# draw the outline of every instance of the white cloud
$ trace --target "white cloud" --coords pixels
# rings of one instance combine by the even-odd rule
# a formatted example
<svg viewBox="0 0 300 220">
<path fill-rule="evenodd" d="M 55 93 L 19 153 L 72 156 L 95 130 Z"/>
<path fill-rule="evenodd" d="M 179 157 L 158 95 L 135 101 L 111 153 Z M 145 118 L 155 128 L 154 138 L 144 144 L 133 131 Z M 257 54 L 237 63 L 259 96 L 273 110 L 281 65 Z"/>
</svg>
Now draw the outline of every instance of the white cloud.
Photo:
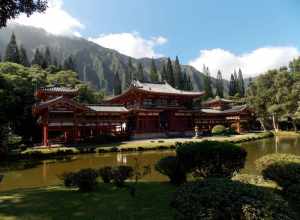
<svg viewBox="0 0 300 220">
<path fill-rule="evenodd" d="M 166 43 L 167 39 L 161 36 L 155 37 L 150 38 L 152 39 L 146 39 L 141 37 L 139 33 L 134 32 L 132 33 L 117 33 L 103 34 L 96 38 L 89 38 L 89 40 L 102 46 L 108 48 L 114 49 L 123 54 L 137 58 L 149 57 L 153 57 L 155 58 L 164 56 L 163 55 L 155 52 L 155 47 Z"/>
<path fill-rule="evenodd" d="M 207 50 L 201 50 L 199 57 L 198 57 L 188 63 L 200 71 L 202 71 L 204 65 L 208 67 L 214 77 L 220 68 L 224 78 L 229 79 L 232 72 L 236 69 L 241 68 L 245 77 L 256 76 L 267 71 L 267 70 L 282 67 L 280 66 L 286 65 L 294 58 L 300 55 L 300 51 L 294 47 L 262 47 L 264 48 L 259 48 L 248 53 L 237 55 L 229 51 L 224 50 L 219 48 L 215 49 Z"/>
<path fill-rule="evenodd" d="M 48 3 L 48 7 L 45 13 L 35 13 L 29 17 L 24 14 L 20 15 L 19 17 L 12 21 L 13 22 L 24 25 L 32 26 L 45 29 L 47 32 L 58 35 L 63 35 L 78 36 L 79 33 L 78 30 L 84 28 L 84 24 L 81 24 L 79 20 L 75 18 L 63 9 L 63 0 L 50 0 Z"/>
</svg>

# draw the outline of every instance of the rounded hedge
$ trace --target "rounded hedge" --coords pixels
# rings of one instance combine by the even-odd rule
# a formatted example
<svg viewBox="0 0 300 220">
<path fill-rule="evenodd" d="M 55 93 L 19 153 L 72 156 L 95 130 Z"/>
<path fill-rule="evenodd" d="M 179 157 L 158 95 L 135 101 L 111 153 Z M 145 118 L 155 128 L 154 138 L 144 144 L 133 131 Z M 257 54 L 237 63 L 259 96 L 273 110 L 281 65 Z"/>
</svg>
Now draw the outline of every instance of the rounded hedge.
<svg viewBox="0 0 300 220">
<path fill-rule="evenodd" d="M 258 219 L 289 220 L 296 219 L 292 210 L 288 207 L 288 203 L 280 196 L 267 189 L 248 184 L 243 184 L 243 183 L 222 178 L 210 178 L 205 180 L 186 184 L 180 187 L 176 192 L 171 202 L 171 206 L 175 209 L 176 220 L 204 219 L 207 220 L 226 219 L 239 220 L 245 219 L 250 220 Z"/>
<path fill-rule="evenodd" d="M 212 134 L 215 135 L 220 135 L 225 133 L 226 131 L 226 130 L 225 126 L 221 125 L 215 125 L 212 129 Z"/>
<path fill-rule="evenodd" d="M 256 163 L 257 168 L 262 174 L 265 179 L 271 180 L 275 181 L 278 185 L 284 188 L 286 188 L 292 185 L 298 184 L 299 186 L 300 182 L 300 156 L 293 155 L 287 154 L 271 154 L 263 157 L 257 160 Z"/>
<path fill-rule="evenodd" d="M 234 144 L 228 142 L 206 141 L 196 142 L 178 143 L 176 151 L 179 163 L 186 173 L 192 172 L 194 175 L 205 178 L 208 177 L 220 177 L 231 178 L 235 172 L 237 172 L 244 167 L 247 154 L 246 150 Z"/>
<path fill-rule="evenodd" d="M 104 183 L 110 183 L 113 178 L 112 171 L 112 167 L 108 166 L 107 166 L 100 168 L 98 171 L 98 173 Z"/>
<path fill-rule="evenodd" d="M 186 181 L 186 176 L 185 172 L 181 169 L 178 159 L 176 156 L 168 156 L 163 158 L 162 158 L 156 163 L 155 168 L 158 172 L 169 177 L 171 183 L 174 184 L 180 184 Z"/>
</svg>

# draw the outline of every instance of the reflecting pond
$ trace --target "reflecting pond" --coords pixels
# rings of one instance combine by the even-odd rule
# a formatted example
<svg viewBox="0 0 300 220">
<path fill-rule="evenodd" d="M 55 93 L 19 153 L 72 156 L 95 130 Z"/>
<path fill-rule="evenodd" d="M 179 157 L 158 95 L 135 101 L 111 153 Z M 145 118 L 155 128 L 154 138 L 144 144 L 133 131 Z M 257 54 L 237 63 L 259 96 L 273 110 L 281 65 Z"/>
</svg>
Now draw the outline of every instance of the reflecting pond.
<svg viewBox="0 0 300 220">
<path fill-rule="evenodd" d="M 85 168 L 99 168 L 103 166 L 125 165 L 135 165 L 136 158 L 140 167 L 150 165 L 152 169 L 151 173 L 143 178 L 144 180 L 159 181 L 166 180 L 166 178 L 155 171 L 154 168 L 155 163 L 162 157 L 175 154 L 175 151 L 156 151 L 154 152 L 124 153 L 96 154 L 87 154 L 71 156 L 61 160 L 46 160 L 36 164 L 32 163 L 26 164 L 23 169 L 12 169 L 6 172 L 2 172 L 5 176 L 0 186 L 0 191 L 5 191 L 10 189 L 34 187 L 53 185 L 61 183 L 59 177 L 62 173 L 70 171 L 76 171 Z M 242 171 L 243 173 L 254 174 L 256 173 L 254 161 L 264 155 L 277 152 L 280 153 L 290 153 L 300 155 L 300 137 L 276 137 L 243 143 L 241 145 L 247 150 L 248 154 L 245 168 Z"/>
</svg>

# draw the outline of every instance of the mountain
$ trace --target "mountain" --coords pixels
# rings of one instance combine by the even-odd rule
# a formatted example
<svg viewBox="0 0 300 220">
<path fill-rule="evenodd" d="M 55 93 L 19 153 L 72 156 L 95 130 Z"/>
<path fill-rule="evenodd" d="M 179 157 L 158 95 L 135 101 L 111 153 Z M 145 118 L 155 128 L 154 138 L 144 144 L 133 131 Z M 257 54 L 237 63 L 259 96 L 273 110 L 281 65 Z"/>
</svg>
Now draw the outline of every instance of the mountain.
<svg viewBox="0 0 300 220">
<path fill-rule="evenodd" d="M 71 55 L 74 59 L 76 66 L 76 70 L 79 74 L 79 78 L 92 84 L 95 88 L 103 90 L 107 92 L 107 94 L 111 94 L 113 89 L 113 75 L 117 69 L 123 80 L 129 57 L 114 50 L 102 47 L 94 43 L 82 38 L 52 35 L 42 29 L 14 24 L 0 30 L 0 53 L 3 56 L 6 46 L 13 31 L 16 36 L 18 44 L 23 46 L 27 51 L 30 61 L 33 57 L 34 51 L 38 48 L 43 50 L 45 47 L 49 47 L 52 55 L 59 61 L 62 62 Z M 190 76 L 195 90 L 203 90 L 203 74 L 192 67 L 187 65 L 182 65 L 182 69 Z M 132 58 L 132 62 L 135 67 L 137 67 L 138 63 L 142 63 L 144 67 L 146 74 L 149 75 L 151 63 L 151 59 L 147 58 L 137 59 Z M 155 60 L 158 69 L 159 71 L 167 58 L 159 58 Z M 227 88 L 228 82 L 224 80 L 225 84 L 225 88 Z M 216 80 L 212 77 L 213 85 Z"/>
</svg>

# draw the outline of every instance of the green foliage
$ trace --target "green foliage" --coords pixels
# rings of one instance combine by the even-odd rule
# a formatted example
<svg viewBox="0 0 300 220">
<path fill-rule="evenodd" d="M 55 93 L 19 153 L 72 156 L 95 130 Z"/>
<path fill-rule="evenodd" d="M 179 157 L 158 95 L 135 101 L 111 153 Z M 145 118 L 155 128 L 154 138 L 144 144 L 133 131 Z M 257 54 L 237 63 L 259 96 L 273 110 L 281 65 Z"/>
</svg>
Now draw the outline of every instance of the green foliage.
<svg viewBox="0 0 300 220">
<path fill-rule="evenodd" d="M 20 58 L 19 49 L 16 40 L 15 34 L 13 33 L 12 33 L 10 41 L 7 46 L 6 49 L 4 59 L 5 63 L 6 62 L 20 63 Z"/>
<path fill-rule="evenodd" d="M 16 18 L 19 14 L 24 13 L 28 16 L 29 16 L 35 12 L 43 12 L 46 10 L 47 6 L 47 1 L 43 1 L 29 0 L 25 1 L 19 0 L 6 0 L 0 2 L 1 15 L 0 18 L 0 28 L 5 27 L 8 20 Z"/>
<path fill-rule="evenodd" d="M 48 74 L 47 77 L 47 81 L 51 84 L 53 85 L 58 84 L 62 86 L 70 87 L 73 88 L 81 83 L 78 77 L 77 73 L 71 70 L 64 70 L 60 71 L 55 74 Z"/>
<path fill-rule="evenodd" d="M 118 187 L 123 187 L 127 179 L 132 177 L 134 171 L 132 167 L 128 166 L 117 166 L 119 167 L 114 167 L 112 170 L 112 176 L 114 184 Z"/>
<path fill-rule="evenodd" d="M 64 172 L 63 174 L 58 177 L 64 182 L 64 186 L 67 187 L 74 187 L 76 186 L 75 181 L 75 173 L 73 172 Z"/>
<path fill-rule="evenodd" d="M 96 171 L 92 169 L 83 169 L 77 172 L 70 176 L 74 179 L 70 183 L 75 185 L 74 186 L 78 187 L 80 191 L 85 192 L 93 191 L 96 188 L 97 184 L 97 179 L 98 175 Z"/>
<path fill-rule="evenodd" d="M 113 178 L 112 171 L 112 167 L 108 166 L 106 166 L 101 168 L 100 168 L 98 172 L 100 177 L 101 177 L 104 183 L 110 183 Z"/>
<path fill-rule="evenodd" d="M 287 188 L 292 185 L 296 184 L 300 184 L 300 156 L 285 154 L 271 154 L 265 156 L 261 158 L 256 161 L 256 165 L 259 171 L 261 172 L 265 179 L 273 180 L 274 181 L 280 186 L 284 188 Z"/>
<path fill-rule="evenodd" d="M 150 75 L 150 81 L 154 83 L 159 81 L 159 78 L 156 65 L 155 62 L 155 60 L 153 59 L 151 60 Z"/>
<path fill-rule="evenodd" d="M 81 83 L 76 86 L 78 88 L 79 92 L 78 97 L 77 95 L 76 100 L 80 103 L 94 104 L 98 104 L 103 100 L 104 96 L 103 92 L 99 91 L 96 91 L 92 88 L 86 84 Z"/>
<path fill-rule="evenodd" d="M 215 135 L 221 135 L 225 133 L 226 131 L 226 130 L 225 126 L 221 125 L 215 125 L 212 129 L 212 134 Z"/>
<path fill-rule="evenodd" d="M 204 75 L 205 73 L 204 78 L 204 90 L 206 94 L 205 96 L 206 98 L 210 98 L 214 96 L 213 95 L 212 85 L 210 73 L 208 67 L 205 67 L 204 65 L 203 70 Z"/>
<path fill-rule="evenodd" d="M 171 202 L 171 206 L 176 209 L 176 219 L 180 220 L 201 219 L 213 220 L 220 219 L 230 219 L 239 220 L 246 219 L 250 220 L 263 219 L 267 219 L 280 220 L 284 219 L 289 220 L 296 219 L 295 215 L 283 198 L 267 189 L 248 184 L 244 184 L 237 181 L 233 181 L 226 179 L 216 179 L 212 178 L 212 179 L 189 183 L 180 187 L 175 194 Z"/>
<path fill-rule="evenodd" d="M 206 178 L 207 177 L 220 177 L 231 178 L 235 172 L 237 172 L 244 167 L 247 153 L 244 149 L 236 145 L 227 142 L 207 141 L 201 141 L 203 142 L 198 142 L 178 143 L 176 147 L 177 156 L 180 164 L 186 172 L 193 172 L 195 176 Z"/>
<path fill-rule="evenodd" d="M 238 87 L 238 92 L 240 97 L 244 97 L 245 95 L 245 85 L 242 72 L 240 68 L 239 70 L 238 73 L 238 81 L 237 79 L 238 83 L 237 81 Z"/>
<path fill-rule="evenodd" d="M 19 52 L 19 56 L 20 64 L 26 67 L 29 67 L 30 65 L 30 63 L 27 56 L 27 53 L 24 47 L 22 46 L 20 46 Z"/>
<path fill-rule="evenodd" d="M 44 59 L 43 55 L 38 48 L 35 50 L 35 51 L 33 60 L 32 60 L 31 64 L 34 65 L 39 65 L 41 68 L 44 64 Z"/>
<path fill-rule="evenodd" d="M 173 69 L 172 62 L 170 58 L 168 58 L 166 68 L 166 80 L 172 87 L 176 87 L 175 86 L 174 72 Z"/>
<path fill-rule="evenodd" d="M 141 62 L 140 64 L 139 62 L 137 71 L 136 75 L 136 79 L 142 82 L 144 81 L 144 68 Z"/>
<path fill-rule="evenodd" d="M 222 98 L 224 97 L 224 88 L 222 74 L 220 70 L 219 70 L 217 74 L 216 89 L 216 96 L 218 96 Z"/>
<path fill-rule="evenodd" d="M 183 76 L 182 72 L 181 67 L 178 56 L 177 55 L 175 60 L 174 67 L 174 76 L 175 88 L 180 89 L 184 89 L 184 86 L 185 82 L 183 82 Z"/>
<path fill-rule="evenodd" d="M 162 158 L 156 163 L 155 168 L 158 172 L 169 177 L 171 183 L 177 185 L 184 183 L 186 180 L 186 174 L 181 167 L 177 157 L 175 156 L 169 156 Z"/>
<path fill-rule="evenodd" d="M 163 81 L 167 81 L 167 76 L 168 78 L 167 73 L 166 66 L 164 62 L 162 65 L 161 73 L 160 71 L 161 79 L 162 83 Z"/>
</svg>

